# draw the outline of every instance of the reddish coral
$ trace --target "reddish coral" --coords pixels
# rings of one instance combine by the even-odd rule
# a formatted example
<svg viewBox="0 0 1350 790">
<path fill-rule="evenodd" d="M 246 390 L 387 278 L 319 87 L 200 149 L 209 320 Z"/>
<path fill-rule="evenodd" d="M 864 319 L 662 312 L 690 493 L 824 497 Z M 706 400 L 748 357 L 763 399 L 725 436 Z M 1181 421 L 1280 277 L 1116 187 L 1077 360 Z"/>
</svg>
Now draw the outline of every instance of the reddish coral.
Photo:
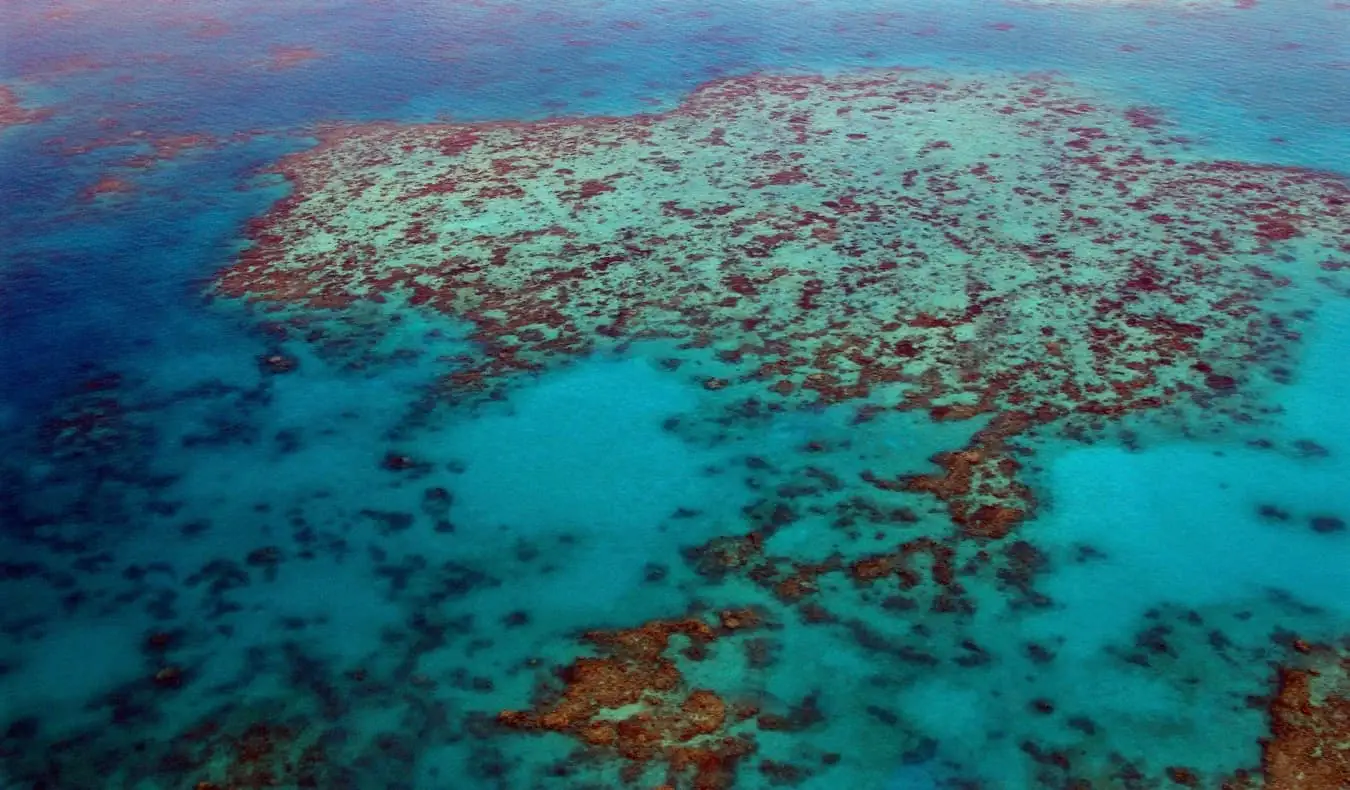
<svg viewBox="0 0 1350 790">
<path fill-rule="evenodd" d="M 313 740 L 315 734 L 259 721 L 235 732 L 209 723 L 185 734 L 172 744 L 172 753 L 165 762 L 186 775 L 200 777 L 191 787 L 224 790 L 259 790 L 277 787 L 321 787 L 327 784 L 327 759 L 321 746 Z"/>
<path fill-rule="evenodd" d="M 999 540 L 1036 509 L 1008 440 L 1037 428 L 1077 435 L 1131 412 L 1190 402 L 1239 419 L 1250 371 L 1279 358 L 1299 335 L 1289 310 L 1291 286 L 1333 287 L 1350 240 L 1350 189 L 1331 174 L 1222 161 L 1182 161 L 1178 144 L 1157 134 L 1160 119 L 1150 111 L 1105 109 L 1044 74 L 1002 83 L 879 70 L 829 77 L 759 75 L 707 83 L 669 114 L 524 123 L 334 126 L 315 150 L 289 157 L 280 166 L 296 189 L 251 230 L 257 244 L 219 277 L 218 291 L 278 310 L 285 302 L 340 312 L 355 301 L 400 299 L 468 321 L 482 353 L 445 379 L 446 390 L 493 395 L 515 374 L 543 369 L 561 358 L 647 338 L 675 338 L 687 349 L 712 349 L 733 372 L 700 377 L 703 386 L 742 415 L 802 406 L 866 400 L 859 421 L 891 408 L 923 410 L 942 422 L 993 415 L 991 426 L 967 446 L 935 456 L 940 472 L 908 477 L 877 469 L 863 479 L 884 491 L 925 493 L 942 500 L 962 536 Z M 837 150 L 830 121 L 842 114 L 880 122 L 849 161 Z M 1283 263 L 1276 253 L 1293 239 L 1322 249 L 1320 268 Z M 949 140 L 936 136 L 945 113 L 998 132 Z M 351 205 L 406 206 L 374 230 L 352 219 Z M 872 162 L 867 151 L 922 140 L 902 162 Z M 800 598 L 810 581 L 774 571 L 783 594 Z M 998 218 L 1015 213 L 1030 233 L 1011 239 Z M 662 201 L 624 200 L 627 190 L 673 191 Z M 593 215 L 616 204 L 633 208 L 614 217 Z M 499 207 L 509 222 L 483 227 Z M 336 249 L 316 253 L 317 234 Z"/>
<path fill-rule="evenodd" d="M 260 367 L 264 372 L 272 374 L 281 374 L 293 372 L 298 368 L 298 361 L 293 357 L 278 353 L 273 353 L 260 358 L 259 363 Z"/>
<path fill-rule="evenodd" d="M 21 106 L 18 97 L 12 89 L 0 84 L 0 130 L 13 126 L 34 123 L 44 120 L 51 115 L 49 110 L 39 110 L 27 109 Z"/>
<path fill-rule="evenodd" d="M 865 557 L 854 562 L 849 569 L 850 575 L 860 583 L 869 583 L 893 574 L 899 566 L 898 559 L 891 555 L 881 555 L 879 556 Z"/>
<path fill-rule="evenodd" d="M 772 587 L 773 593 L 784 603 L 794 603 L 818 591 L 817 579 L 822 575 L 834 572 L 842 568 L 838 558 L 834 557 L 822 563 L 801 563 L 793 564 L 791 573 L 778 579 Z"/>
<path fill-rule="evenodd" d="M 85 189 L 81 194 L 81 199 L 87 201 L 93 200 L 104 196 L 126 194 L 134 191 L 134 186 L 123 179 L 113 176 L 105 176 L 97 182 Z"/>
<path fill-rule="evenodd" d="M 267 64 L 269 69 L 276 71 L 291 69 L 305 63 L 322 57 L 322 53 L 312 47 L 302 46 L 278 46 L 271 49 Z"/>
<path fill-rule="evenodd" d="M 940 453 L 932 459 L 945 470 L 939 475 L 920 475 L 893 482 L 872 478 L 868 480 L 876 487 L 929 493 L 946 502 L 953 521 L 968 536 L 983 539 L 998 539 L 1005 536 L 1026 517 L 1035 504 L 1033 495 L 1029 488 L 1014 479 L 1021 465 L 1007 453 L 1006 440 L 1029 429 L 1037 420 L 1026 412 L 1007 412 L 1000 415 L 973 437 L 969 445 L 961 451 Z"/>
<path fill-rule="evenodd" d="M 748 737 L 729 735 L 728 706 L 715 692 L 705 689 L 683 690 L 683 677 L 673 660 L 665 656 L 672 638 L 678 634 L 690 639 L 694 661 L 702 655 L 701 647 L 718 639 L 718 632 L 698 618 L 673 621 L 653 621 L 633 629 L 589 632 L 585 638 L 599 648 L 604 656 L 580 658 L 560 673 L 565 687 L 552 699 L 541 700 L 532 711 L 502 711 L 497 719 L 507 727 L 529 730 L 546 730 L 568 734 L 589 745 L 613 750 L 637 771 L 651 762 L 666 764 L 669 782 L 673 787 L 682 776 L 691 775 L 694 790 L 720 790 L 732 786 L 737 763 L 755 749 Z M 724 628 L 730 619 L 738 630 L 752 627 L 749 614 L 723 612 Z M 616 717 L 612 711 L 638 705 L 637 709 Z"/>
<path fill-rule="evenodd" d="M 1262 763 L 1267 790 L 1305 790 L 1309 788 L 1350 788 L 1350 660 L 1327 648 L 1313 650 L 1300 668 L 1284 667 L 1279 670 L 1277 693 L 1270 707 L 1272 737 L 1264 742 Z"/>
<path fill-rule="evenodd" d="M 735 631 L 745 629 L 752 629 L 758 627 L 761 621 L 761 616 L 759 612 L 751 607 L 742 609 L 729 609 L 719 612 L 719 621 L 722 628 L 727 631 Z"/>
</svg>

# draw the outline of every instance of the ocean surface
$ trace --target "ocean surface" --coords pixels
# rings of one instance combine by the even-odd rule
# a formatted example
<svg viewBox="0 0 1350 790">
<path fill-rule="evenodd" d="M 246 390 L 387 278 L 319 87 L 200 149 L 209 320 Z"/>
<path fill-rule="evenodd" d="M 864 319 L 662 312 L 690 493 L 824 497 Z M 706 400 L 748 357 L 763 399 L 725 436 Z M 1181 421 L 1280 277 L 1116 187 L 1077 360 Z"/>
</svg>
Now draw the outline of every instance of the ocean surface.
<svg viewBox="0 0 1350 790">
<path fill-rule="evenodd" d="M 242 790 L 246 788 L 782 788 L 881 790 L 1083 788 L 1350 788 L 1350 2 L 1339 0 L 732 0 L 720 3 L 391 0 L 0 0 L 0 789 Z"/>
</svg>

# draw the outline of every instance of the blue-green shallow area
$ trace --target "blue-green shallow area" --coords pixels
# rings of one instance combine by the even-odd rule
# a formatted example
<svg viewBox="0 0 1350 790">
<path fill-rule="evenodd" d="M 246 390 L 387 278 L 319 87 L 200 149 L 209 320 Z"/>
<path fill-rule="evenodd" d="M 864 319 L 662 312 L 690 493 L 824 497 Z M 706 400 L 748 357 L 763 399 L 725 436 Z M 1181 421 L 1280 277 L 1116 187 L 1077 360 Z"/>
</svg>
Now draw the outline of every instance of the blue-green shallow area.
<svg viewBox="0 0 1350 790">
<path fill-rule="evenodd" d="M 442 3 L 1 3 L 0 76 L 26 107 L 50 109 L 50 117 L 0 130 L 0 421 L 5 449 L 0 471 L 0 786 L 17 788 L 342 787 L 619 787 L 623 762 L 562 735 L 509 732 L 494 724 L 498 711 L 528 708 L 536 686 L 585 651 L 578 634 L 733 606 L 763 606 L 773 628 L 733 638 L 684 670 L 686 683 L 779 712 L 815 706 L 802 728 L 762 733 L 733 786 L 831 788 L 1062 787 L 1071 773 L 1097 787 L 1132 787 L 1124 759 L 1162 787 L 1165 766 L 1187 765 L 1210 787 L 1237 770 L 1259 768 L 1273 678 L 1294 635 L 1313 642 L 1350 635 L 1350 426 L 1341 407 L 1350 355 L 1350 306 L 1328 297 L 1293 348 L 1292 378 L 1270 395 L 1265 419 L 1199 438 L 1163 420 L 1132 416 L 1091 443 L 1046 436 L 1028 473 L 1041 509 L 1019 532 L 1042 556 L 1035 607 L 990 585 L 969 618 L 882 607 L 841 577 L 820 582 L 849 627 L 812 624 L 747 580 L 701 577 L 689 549 L 719 536 L 741 535 L 814 466 L 848 483 L 822 502 L 857 496 L 859 474 L 882 464 L 892 474 L 930 472 L 929 456 L 965 444 L 983 421 L 933 424 L 921 413 L 892 413 L 859 425 L 847 405 L 727 422 L 726 405 L 687 371 L 720 372 L 712 354 L 649 342 L 513 380 L 500 401 L 458 398 L 440 383 L 476 352 L 463 323 L 394 304 L 366 305 L 364 317 L 316 342 L 278 338 L 242 304 L 207 297 L 210 278 L 242 248 L 245 226 L 287 191 L 266 166 L 313 143 L 313 125 L 333 120 L 536 119 L 552 115 L 624 115 L 668 108 L 703 80 L 761 70 L 828 73 L 866 66 L 929 66 L 991 72 L 1047 70 L 1163 113 L 1203 156 L 1343 171 L 1350 146 L 1350 13 L 1332 3 L 1279 0 L 1193 11 L 1083 3 L 1056 9 L 997 3 L 476 4 Z M 823 560 L 834 548 L 826 514 L 807 512 L 769 542 L 771 554 Z M 188 134 L 211 139 L 151 168 L 126 167 L 148 139 Z M 926 514 L 917 531 L 946 529 L 924 496 L 897 493 L 891 502 Z M 133 190 L 87 201 L 80 193 L 111 174 Z M 1069 773 L 1034 755 L 1058 749 L 1074 761 Z M 746 641 L 763 637 L 773 660 L 758 666 Z M 658 765 L 634 786 L 655 788 L 665 777 Z M 809 442 L 843 450 L 820 457 L 801 452 Z M 799 767 L 798 774 L 763 769 L 762 759 Z M 277 374 L 268 355 L 295 365 Z"/>
</svg>

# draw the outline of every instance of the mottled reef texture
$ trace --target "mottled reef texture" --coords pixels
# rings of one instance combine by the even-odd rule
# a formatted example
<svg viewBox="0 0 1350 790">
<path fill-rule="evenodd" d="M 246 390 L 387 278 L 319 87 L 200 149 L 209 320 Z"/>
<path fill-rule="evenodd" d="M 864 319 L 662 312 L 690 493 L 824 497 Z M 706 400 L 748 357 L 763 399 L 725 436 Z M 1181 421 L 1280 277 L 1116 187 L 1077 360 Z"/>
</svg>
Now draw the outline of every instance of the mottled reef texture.
<svg viewBox="0 0 1350 790">
<path fill-rule="evenodd" d="M 1304 788 L 1350 788 L 1350 655 L 1325 647 L 1295 643 L 1303 658 L 1296 665 L 1280 668 L 1278 694 L 1271 706 L 1272 736 L 1264 748 L 1263 760 L 1268 790 L 1298 790 Z"/>
<path fill-rule="evenodd" d="M 737 763 L 754 751 L 754 740 L 729 734 L 730 727 L 754 717 L 757 711 L 743 706 L 733 709 L 712 689 L 687 689 L 679 669 L 664 653 L 672 649 L 672 637 L 679 635 L 686 639 L 685 657 L 699 661 L 706 653 L 708 644 L 718 639 L 719 630 L 694 617 L 678 621 L 655 621 L 634 629 L 586 634 L 584 638 L 606 653 L 602 658 L 580 658 L 560 674 L 565 687 L 541 700 L 535 712 L 504 711 L 498 721 L 510 728 L 569 733 L 589 745 L 612 748 L 628 762 L 623 772 L 627 781 L 637 780 L 652 761 L 665 765 L 667 783 L 672 787 L 683 774 L 697 790 L 716 790 L 733 785 Z M 753 627 L 758 617 L 752 612 L 728 611 L 720 616 L 722 634 Z M 616 709 L 626 709 L 625 715 L 615 715 Z"/>
<path fill-rule="evenodd" d="M 12 88 L 0 84 L 0 131 L 13 126 L 38 122 L 49 117 L 51 111 L 43 109 L 31 109 L 23 107 L 20 102 L 19 98 Z"/>
<path fill-rule="evenodd" d="M 281 162 L 295 191 L 250 228 L 254 243 L 215 283 L 218 295 L 254 302 L 278 335 L 349 331 L 366 345 L 379 331 L 370 303 L 440 312 L 469 322 L 481 350 L 444 381 L 448 401 L 501 393 L 517 377 L 577 356 L 658 338 L 720 362 L 700 383 L 728 409 L 724 423 L 808 406 L 853 403 L 862 422 L 890 410 L 923 411 L 939 422 L 975 420 L 967 439 L 936 454 L 930 471 L 850 468 L 837 448 L 810 442 L 796 459 L 746 459 L 746 475 L 765 493 L 738 528 L 686 551 L 685 562 L 709 590 L 725 584 L 772 603 L 771 614 L 727 612 L 589 633 L 582 641 L 597 653 L 562 667 L 529 709 L 502 712 L 493 727 L 567 735 L 585 760 L 612 760 L 616 776 L 704 788 L 731 787 L 768 742 L 758 731 L 807 728 L 822 715 L 809 700 L 787 714 L 759 714 L 698 674 L 709 657 L 735 656 L 750 673 L 780 659 L 769 622 L 788 617 L 844 635 L 863 650 L 919 673 L 941 666 L 977 667 L 995 660 L 967 619 L 990 590 L 1019 607 L 1045 605 L 1033 579 L 1047 560 L 1017 529 L 1038 504 L 1024 473 L 1027 437 L 1036 434 L 1087 435 L 1130 413 L 1153 412 L 1232 425 L 1258 418 L 1272 384 L 1288 380 L 1291 348 L 1319 299 L 1350 291 L 1350 189 L 1336 176 L 1311 171 L 1198 159 L 1155 112 L 1121 109 L 1051 77 L 982 78 L 888 69 L 835 76 L 758 76 L 707 83 L 669 114 L 520 123 L 333 127 L 317 147 Z M 1264 764 L 1268 787 L 1296 787 L 1314 771 L 1344 771 L 1343 761 L 1308 761 L 1345 741 L 1344 707 L 1330 669 L 1292 665 L 1282 674 Z M 1020 745 L 1042 786 L 1195 786 L 1221 778 L 1092 745 L 1065 747 L 1028 741 Z M 815 556 L 773 548 L 775 532 L 822 516 L 829 527 Z M 1178 659 L 1156 625 L 1121 660 L 1161 672 Z M 765 758 L 755 767 L 774 784 L 790 784 L 841 759 L 830 751 L 793 765 Z M 1210 635 L 1207 650 L 1236 667 L 1261 665 L 1270 655 L 1243 653 Z M 1109 736 L 1066 712 L 1067 726 L 1091 740 Z M 1049 666 L 1054 650 L 1027 643 L 1026 661 Z M 1033 700 L 1035 716 L 1059 715 L 1053 700 Z M 891 727 L 896 715 L 879 707 L 868 715 Z M 286 373 L 287 357 L 267 358 L 267 369 Z M 929 505 L 928 513 L 900 506 L 899 497 Z M 75 437 L 100 438 L 74 422 Z M 899 611 L 907 631 L 885 618 Z"/>
<path fill-rule="evenodd" d="M 939 421 L 998 415 L 974 443 L 934 458 L 944 471 L 913 480 L 869 479 L 875 487 L 926 491 L 947 503 L 954 522 L 978 537 L 1002 537 L 1035 505 L 1003 443 L 1039 425 L 1074 431 L 1135 411 L 1198 403 L 1222 417 L 1243 420 L 1247 392 L 1287 375 L 1284 356 L 1311 304 L 1303 286 L 1343 292 L 1350 286 L 1350 190 L 1337 177 L 1317 172 L 1192 159 L 1160 118 L 1143 108 L 1116 111 L 1049 77 L 974 80 L 888 69 L 836 77 L 760 76 L 707 83 L 670 114 L 517 124 L 342 127 L 326 130 L 320 146 L 281 163 L 296 191 L 251 228 L 256 244 L 218 278 L 217 291 L 283 311 L 288 305 L 341 311 L 359 301 L 397 299 L 469 320 L 486 353 L 447 382 L 454 391 L 496 390 L 514 373 L 539 369 L 560 358 L 643 338 L 670 338 L 714 350 L 738 375 L 703 381 L 710 391 L 734 387 L 768 411 L 853 400 L 873 409 L 926 409 Z"/>
</svg>

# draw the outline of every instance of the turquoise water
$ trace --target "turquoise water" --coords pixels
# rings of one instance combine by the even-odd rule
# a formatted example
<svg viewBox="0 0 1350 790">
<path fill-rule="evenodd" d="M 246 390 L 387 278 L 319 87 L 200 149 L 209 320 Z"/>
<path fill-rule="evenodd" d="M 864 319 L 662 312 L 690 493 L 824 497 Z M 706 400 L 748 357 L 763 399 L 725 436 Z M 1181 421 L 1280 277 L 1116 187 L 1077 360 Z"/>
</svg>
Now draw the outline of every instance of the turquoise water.
<svg viewBox="0 0 1350 790">
<path fill-rule="evenodd" d="M 978 788 L 1350 788 L 1350 422 L 1342 403 L 1350 375 L 1350 6 L 1334 0 L 1009 0 L 1005 2 L 468 3 L 0 1 L 0 630 L 0 788 Z"/>
</svg>

